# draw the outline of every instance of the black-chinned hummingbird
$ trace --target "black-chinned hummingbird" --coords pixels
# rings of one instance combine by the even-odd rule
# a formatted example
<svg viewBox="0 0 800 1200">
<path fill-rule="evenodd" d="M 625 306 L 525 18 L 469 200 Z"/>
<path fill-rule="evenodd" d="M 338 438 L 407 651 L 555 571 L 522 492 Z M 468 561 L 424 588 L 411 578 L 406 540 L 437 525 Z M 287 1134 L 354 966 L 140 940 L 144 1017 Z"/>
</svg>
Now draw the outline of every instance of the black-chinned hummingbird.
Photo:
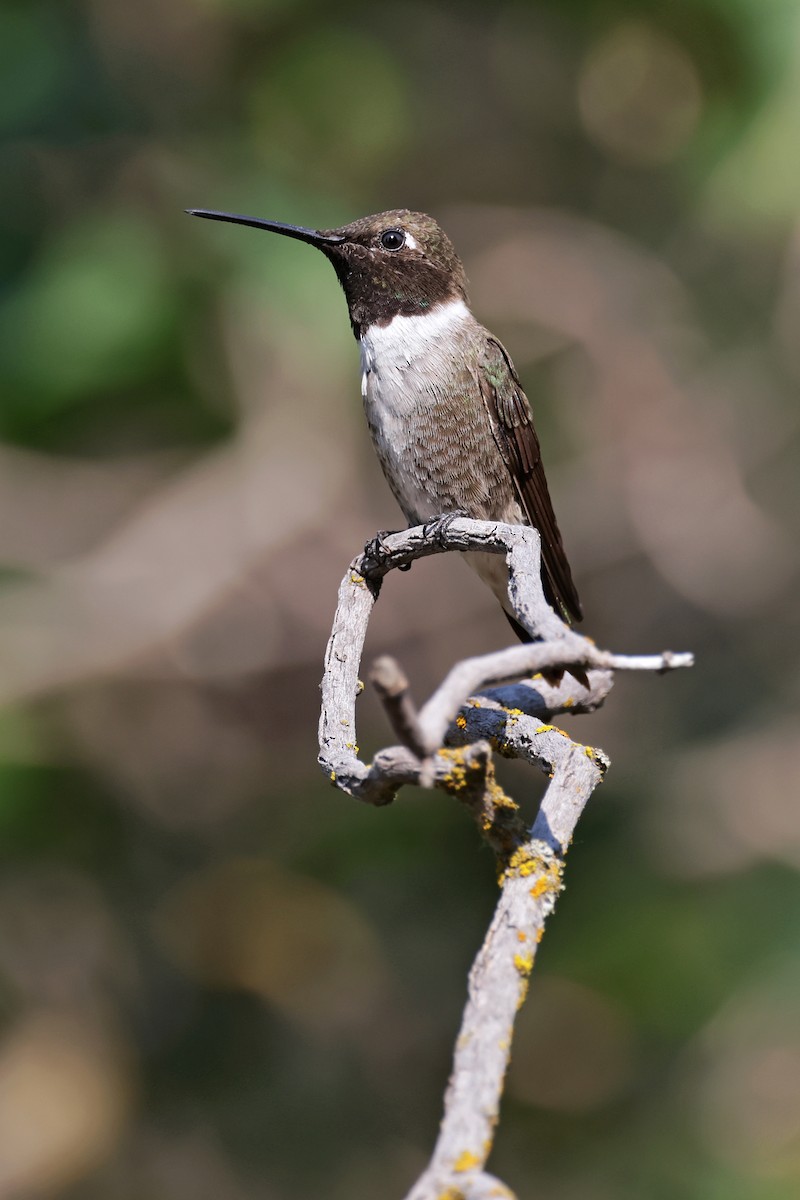
<svg viewBox="0 0 800 1200">
<path fill-rule="evenodd" d="M 402 208 L 366 217 L 334 230 L 317 230 L 217 211 L 190 208 L 190 215 L 251 226 L 300 240 L 320 249 L 333 265 L 346 296 L 352 327 L 361 350 L 362 394 L 369 428 L 383 472 L 408 522 L 419 525 L 456 511 L 475 519 L 534 525 L 541 537 L 543 583 L 547 599 L 563 617 L 581 620 L 581 607 L 551 503 L 530 407 L 507 351 L 474 317 L 468 307 L 465 271 L 448 237 L 432 217 Z M 502 557 L 490 554 L 468 554 L 467 560 L 494 592 L 520 638 L 531 640 L 514 618 L 507 594 L 507 572 Z"/>
</svg>

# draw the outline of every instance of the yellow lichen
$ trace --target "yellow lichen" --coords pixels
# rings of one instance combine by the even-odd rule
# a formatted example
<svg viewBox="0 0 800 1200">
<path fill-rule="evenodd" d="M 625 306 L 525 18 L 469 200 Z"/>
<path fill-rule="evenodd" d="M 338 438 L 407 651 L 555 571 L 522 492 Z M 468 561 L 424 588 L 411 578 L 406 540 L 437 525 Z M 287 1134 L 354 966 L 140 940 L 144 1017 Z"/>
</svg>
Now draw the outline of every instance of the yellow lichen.
<svg viewBox="0 0 800 1200">
<path fill-rule="evenodd" d="M 553 880 L 545 876 L 541 876 L 530 890 L 530 895 L 535 899 L 540 897 L 550 890 L 552 890 L 553 884 Z"/>
<path fill-rule="evenodd" d="M 537 861 L 527 848 L 520 846 L 510 857 L 508 863 L 508 869 L 512 870 L 526 866 Z"/>
<path fill-rule="evenodd" d="M 458 727 L 462 729 L 466 728 L 467 722 L 466 718 L 463 715 L 459 714 L 456 718 L 455 722 Z"/>
<path fill-rule="evenodd" d="M 517 940 L 524 943 L 527 939 L 527 936 L 525 932 L 521 930 L 517 930 Z"/>
<path fill-rule="evenodd" d="M 451 764 L 449 769 L 442 782 L 448 790 L 457 793 L 463 790 L 467 785 L 467 774 L 464 762 L 464 756 L 465 752 L 463 748 L 444 748 L 439 751 L 440 756 Z"/>
<path fill-rule="evenodd" d="M 512 853 L 507 862 L 505 869 L 501 874 L 500 879 L 501 883 L 512 874 L 525 877 L 537 871 L 542 865 L 541 860 L 524 847 L 520 847 Z"/>
<path fill-rule="evenodd" d="M 533 967 L 534 957 L 532 951 L 525 954 L 515 954 L 513 959 L 514 965 L 517 970 L 523 977 L 527 977 L 531 972 Z"/>
<path fill-rule="evenodd" d="M 454 1172 L 461 1173 L 475 1169 L 481 1165 L 481 1158 L 470 1150 L 463 1150 L 453 1165 Z"/>
<path fill-rule="evenodd" d="M 512 798 L 508 796 L 496 781 L 493 776 L 487 783 L 487 788 L 492 806 L 496 809 L 503 809 L 510 813 L 518 811 L 519 806 Z"/>
<path fill-rule="evenodd" d="M 554 860 L 554 862 L 540 864 L 541 875 L 530 889 L 529 894 L 534 899 L 538 899 L 548 894 L 557 896 L 562 889 L 562 864 Z"/>
<path fill-rule="evenodd" d="M 543 877 L 537 881 L 531 891 L 531 895 L 537 898 L 547 892 L 558 893 L 561 889 L 562 863 L 557 859 L 542 858 L 526 846 L 521 846 L 511 854 L 499 876 L 498 882 L 502 886 L 511 876 L 525 878 L 534 874 L 539 874 Z"/>
</svg>

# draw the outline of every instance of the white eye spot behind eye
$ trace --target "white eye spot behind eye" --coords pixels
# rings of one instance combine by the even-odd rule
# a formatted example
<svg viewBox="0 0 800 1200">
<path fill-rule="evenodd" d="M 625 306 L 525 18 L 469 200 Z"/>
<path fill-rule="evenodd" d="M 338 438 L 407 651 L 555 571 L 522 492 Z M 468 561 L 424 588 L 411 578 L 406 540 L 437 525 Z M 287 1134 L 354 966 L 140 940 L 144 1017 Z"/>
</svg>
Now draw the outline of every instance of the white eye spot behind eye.
<svg viewBox="0 0 800 1200">
<path fill-rule="evenodd" d="M 412 235 L 407 231 L 405 231 L 405 246 L 413 250 L 419 249 L 418 244 Z"/>
</svg>

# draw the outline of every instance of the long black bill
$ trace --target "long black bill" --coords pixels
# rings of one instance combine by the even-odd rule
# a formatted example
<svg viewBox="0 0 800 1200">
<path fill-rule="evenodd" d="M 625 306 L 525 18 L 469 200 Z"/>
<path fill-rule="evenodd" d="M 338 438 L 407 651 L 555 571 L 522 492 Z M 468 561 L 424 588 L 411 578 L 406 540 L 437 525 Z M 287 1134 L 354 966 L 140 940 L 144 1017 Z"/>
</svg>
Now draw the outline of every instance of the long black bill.
<svg viewBox="0 0 800 1200">
<path fill-rule="evenodd" d="M 198 209 L 186 209 L 187 214 L 209 219 L 244 225 L 281 234 L 320 247 L 341 244 L 346 240 L 344 236 L 337 234 L 328 234 L 312 229 L 251 217 L 212 210 Z"/>
</svg>

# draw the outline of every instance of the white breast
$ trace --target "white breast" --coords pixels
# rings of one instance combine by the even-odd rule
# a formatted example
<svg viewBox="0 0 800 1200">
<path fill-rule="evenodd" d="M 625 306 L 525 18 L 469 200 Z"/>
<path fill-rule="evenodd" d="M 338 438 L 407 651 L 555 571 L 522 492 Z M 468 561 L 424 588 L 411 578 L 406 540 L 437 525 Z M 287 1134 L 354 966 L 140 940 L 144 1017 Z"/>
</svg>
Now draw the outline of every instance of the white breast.
<svg viewBox="0 0 800 1200">
<path fill-rule="evenodd" d="M 442 511 L 440 500 L 420 478 L 420 429 L 426 425 L 426 413 L 436 402 L 436 390 L 430 383 L 437 378 L 447 378 L 457 357 L 463 353 L 457 333 L 474 320 L 462 299 L 438 306 L 425 315 L 397 316 L 385 326 L 372 325 L 360 339 L 363 396 L 366 414 L 376 450 L 385 474 L 409 520 L 426 519 Z"/>
<path fill-rule="evenodd" d="M 371 325 L 360 338 L 362 377 L 362 394 L 371 428 L 383 427 L 387 437 L 397 421 L 404 421 L 424 401 L 425 381 L 437 375 L 437 369 L 444 369 L 453 356 L 452 337 L 459 327 L 474 320 L 463 300 L 454 300 L 435 308 L 428 314 L 409 316 L 397 315 L 385 326 Z"/>
<path fill-rule="evenodd" d="M 362 369 L 364 378 L 376 372 L 380 375 L 390 377 L 392 372 L 404 373 L 423 356 L 429 363 L 431 354 L 437 355 L 437 347 L 443 347 L 456 327 L 473 320 L 465 303 L 459 299 L 436 307 L 428 314 L 411 316 L 397 315 L 385 326 L 371 325 L 360 338 Z M 366 383 L 361 392 L 366 395 Z"/>
</svg>

